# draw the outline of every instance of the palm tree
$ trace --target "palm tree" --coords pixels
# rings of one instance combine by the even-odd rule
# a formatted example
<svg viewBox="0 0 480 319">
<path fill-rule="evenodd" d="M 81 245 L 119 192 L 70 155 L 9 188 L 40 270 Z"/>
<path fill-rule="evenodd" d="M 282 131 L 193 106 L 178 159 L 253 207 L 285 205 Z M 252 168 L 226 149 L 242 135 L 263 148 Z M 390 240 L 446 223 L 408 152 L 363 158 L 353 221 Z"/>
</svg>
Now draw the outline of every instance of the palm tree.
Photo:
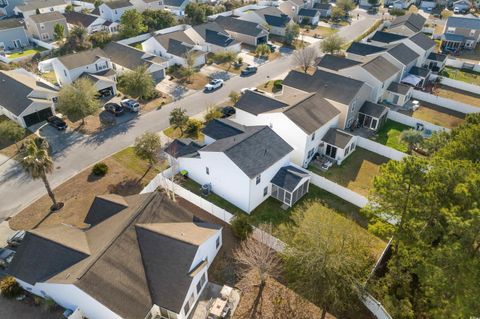
<svg viewBox="0 0 480 319">
<path fill-rule="evenodd" d="M 26 172 L 28 172 L 33 179 L 42 179 L 48 194 L 52 201 L 51 211 L 55 211 L 63 207 L 63 203 L 57 202 L 46 175 L 53 171 L 53 162 L 48 153 L 49 146 L 47 141 L 41 138 L 32 138 L 25 141 L 24 146 L 20 154 L 20 163 Z"/>
<path fill-rule="evenodd" d="M 407 143 L 408 145 L 408 154 L 411 154 L 413 150 L 414 146 L 415 146 L 422 142 L 423 138 L 422 133 L 419 131 L 411 129 L 402 132 L 400 136 L 400 140 Z"/>
</svg>

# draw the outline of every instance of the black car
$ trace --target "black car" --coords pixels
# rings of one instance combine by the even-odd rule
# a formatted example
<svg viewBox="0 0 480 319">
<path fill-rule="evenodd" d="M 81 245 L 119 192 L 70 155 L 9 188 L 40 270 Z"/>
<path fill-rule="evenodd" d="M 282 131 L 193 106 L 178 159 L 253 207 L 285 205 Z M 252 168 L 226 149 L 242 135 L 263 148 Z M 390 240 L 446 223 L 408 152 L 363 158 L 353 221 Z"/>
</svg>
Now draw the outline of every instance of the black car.
<svg viewBox="0 0 480 319">
<path fill-rule="evenodd" d="M 227 106 L 223 108 L 222 108 L 221 112 L 222 114 L 222 118 L 226 118 L 231 116 L 235 114 L 235 108 L 231 106 Z"/>
<path fill-rule="evenodd" d="M 120 105 L 119 104 L 110 102 L 111 103 L 106 103 L 104 106 L 105 111 L 106 111 L 115 115 L 116 116 L 120 115 L 124 113 L 124 108 Z"/>
<path fill-rule="evenodd" d="M 267 43 L 267 45 L 270 49 L 271 53 L 274 53 L 276 49 L 276 48 L 273 44 L 269 43 Z"/>
<path fill-rule="evenodd" d="M 59 117 L 57 116 L 51 116 L 47 118 L 47 122 L 52 126 L 58 130 L 64 130 L 68 127 L 67 126 L 66 122 Z"/>
<path fill-rule="evenodd" d="M 247 76 L 253 74 L 255 74 L 257 71 L 257 67 L 253 66 L 248 66 L 243 70 L 241 71 L 241 75 L 243 76 Z"/>
</svg>

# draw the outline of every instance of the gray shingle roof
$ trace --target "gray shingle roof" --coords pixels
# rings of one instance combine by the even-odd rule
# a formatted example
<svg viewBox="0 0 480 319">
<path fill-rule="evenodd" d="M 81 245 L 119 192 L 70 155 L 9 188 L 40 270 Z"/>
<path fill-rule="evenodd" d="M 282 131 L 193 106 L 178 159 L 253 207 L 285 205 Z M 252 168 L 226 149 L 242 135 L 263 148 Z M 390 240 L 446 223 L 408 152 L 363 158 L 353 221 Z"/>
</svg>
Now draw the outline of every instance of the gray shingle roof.
<svg viewBox="0 0 480 319">
<path fill-rule="evenodd" d="M 8 19 L 0 20 L 0 30 L 4 30 L 16 28 L 24 28 L 24 26 L 21 19 L 17 19 L 16 18 L 12 19 Z"/>
<path fill-rule="evenodd" d="M 256 13 L 264 18 L 267 24 L 276 27 L 286 27 L 286 25 L 290 22 L 291 18 L 275 7 L 266 7 L 266 8 L 255 10 L 255 14 Z"/>
<path fill-rule="evenodd" d="M 251 127 L 246 127 L 244 133 L 218 140 L 202 148 L 199 152 L 222 152 L 251 179 L 262 173 L 272 165 L 287 155 L 294 149 L 271 129 L 266 126 L 253 126 Z"/>
<path fill-rule="evenodd" d="M 164 0 L 164 5 L 175 7 L 181 7 L 187 0 Z"/>
<path fill-rule="evenodd" d="M 86 27 L 88 27 L 99 17 L 88 14 L 86 14 L 79 12 L 70 12 L 64 14 L 68 24 L 76 25 L 80 25 Z"/>
<path fill-rule="evenodd" d="M 368 101 L 366 101 L 362 106 L 359 111 L 361 113 L 377 118 L 377 119 L 381 117 L 383 113 L 387 111 L 387 107 L 379 104 Z"/>
<path fill-rule="evenodd" d="M 175 139 L 165 148 L 165 152 L 175 158 L 184 157 L 192 157 L 198 155 L 198 150 L 202 148 L 202 146 L 196 142 L 191 139 Z"/>
<path fill-rule="evenodd" d="M 133 5 L 127 0 L 116 0 L 114 1 L 110 1 L 104 2 L 106 6 L 107 6 L 111 9 L 116 9 L 128 7 L 133 7 Z"/>
<path fill-rule="evenodd" d="M 361 66 L 376 78 L 382 82 L 383 82 L 389 79 L 401 70 L 381 56 L 377 56 L 377 57 Z"/>
<path fill-rule="evenodd" d="M 331 145 L 333 145 L 342 149 L 346 147 L 353 137 L 353 136 L 347 133 L 346 132 L 336 128 L 330 128 L 323 138 L 322 137 L 322 141 Z"/>
<path fill-rule="evenodd" d="M 480 19 L 478 18 L 458 17 L 450 17 L 447 19 L 446 28 L 450 27 L 461 28 L 467 29 L 480 30 Z"/>
<path fill-rule="evenodd" d="M 330 3 L 316 3 L 312 6 L 316 9 L 328 11 L 329 10 L 333 7 L 332 6 Z"/>
<path fill-rule="evenodd" d="M 236 123 L 232 121 L 221 119 L 214 119 L 210 121 L 206 124 L 202 131 L 205 135 L 213 139 L 217 140 L 229 137 L 243 133 L 245 131 L 245 127 Z"/>
<path fill-rule="evenodd" d="M 421 32 L 420 32 L 410 37 L 410 40 L 420 47 L 425 50 L 428 50 L 434 47 L 435 47 L 436 43 L 430 38 Z"/>
<path fill-rule="evenodd" d="M 393 57 L 400 62 L 405 65 L 409 64 L 419 57 L 419 54 L 409 48 L 405 45 L 405 44 L 401 43 L 386 51 Z"/>
<path fill-rule="evenodd" d="M 64 20 L 65 18 L 62 14 L 56 11 L 52 12 L 50 12 L 46 13 L 33 15 L 29 17 L 30 19 L 36 23 L 41 23 L 53 21 Z"/>
<path fill-rule="evenodd" d="M 429 60 L 441 62 L 445 61 L 447 57 L 447 55 L 433 52 L 432 53 L 431 52 L 427 58 Z"/>
<path fill-rule="evenodd" d="M 147 59 L 148 57 L 153 58 L 154 56 L 148 53 L 146 53 L 130 46 L 121 44 L 116 42 L 109 42 L 103 49 L 104 53 L 110 58 L 112 62 L 132 70 L 145 65 L 149 66 L 152 63 Z M 167 62 L 164 60 L 160 57 L 156 57 L 155 61 L 156 59 L 159 63 L 160 61 Z"/>
<path fill-rule="evenodd" d="M 402 40 L 408 37 L 406 36 L 388 32 L 381 31 L 377 31 L 371 38 L 372 42 L 373 41 L 384 43 L 390 43 Z"/>
<path fill-rule="evenodd" d="M 261 25 L 253 22 L 241 20 L 231 17 L 218 16 L 215 21 L 222 26 L 225 30 L 255 37 L 259 37 L 268 35 L 268 31 L 264 29 Z"/>
<path fill-rule="evenodd" d="M 362 63 L 360 62 L 346 58 L 333 55 L 329 54 L 325 54 L 324 56 L 320 58 L 319 62 L 317 64 L 318 67 L 321 67 L 336 71 L 351 67 Z"/>
<path fill-rule="evenodd" d="M 401 83 L 396 82 L 392 82 L 387 89 L 388 91 L 405 95 L 408 93 L 411 88 L 411 86 Z"/>
<path fill-rule="evenodd" d="M 350 46 L 346 51 L 348 53 L 356 54 L 357 55 L 366 56 L 372 54 L 379 53 L 387 50 L 386 49 L 386 48 L 376 46 L 368 44 L 368 43 L 357 42 L 353 42 Z"/>
<path fill-rule="evenodd" d="M 312 75 L 296 71 L 290 71 L 286 78 L 284 79 L 283 84 L 304 91 L 314 93 L 318 93 L 321 97 L 333 100 L 345 104 L 349 104 L 363 86 L 363 82 L 334 73 L 321 70 L 318 70 Z"/>
<path fill-rule="evenodd" d="M 84 222 L 92 226 L 92 227 L 100 223 L 109 218 L 128 207 L 128 204 L 123 197 L 118 195 L 112 194 L 102 195 L 96 196 L 91 205 Z"/>
<path fill-rule="evenodd" d="M 299 10 L 298 15 L 299 16 L 307 17 L 312 18 L 318 15 L 319 15 L 319 11 L 315 9 L 311 9 L 303 8 Z"/>
<path fill-rule="evenodd" d="M 418 76 L 425 78 L 426 77 L 430 74 L 431 71 L 429 69 L 415 66 L 414 66 L 410 69 L 409 74 L 410 74 Z"/>
<path fill-rule="evenodd" d="M 67 5 L 67 3 L 63 0 L 32 0 L 34 1 L 29 1 L 21 5 L 17 5 L 17 8 L 24 12 L 38 9 L 43 8 L 51 7 L 61 5 Z"/>
<path fill-rule="evenodd" d="M 280 109 L 288 107 L 288 104 L 285 103 L 260 93 L 255 92 L 250 90 L 246 90 L 235 105 L 235 107 L 242 110 L 255 115 Z"/>
<path fill-rule="evenodd" d="M 286 166 L 281 168 L 273 178 L 272 177 L 271 183 L 286 190 L 290 192 L 294 191 L 295 189 L 301 183 L 302 179 L 309 176 L 308 172 L 305 171 L 293 166 Z"/>
<path fill-rule="evenodd" d="M 222 47 L 227 47 L 236 43 L 234 39 L 216 22 L 211 22 L 202 24 L 193 27 L 194 29 L 205 41 L 207 43 L 213 44 Z"/>
<path fill-rule="evenodd" d="M 419 14 L 413 13 L 409 14 L 408 14 L 401 16 L 397 16 L 392 22 L 389 28 L 395 28 L 400 26 L 404 26 L 413 31 L 413 32 L 417 32 L 421 31 L 426 21 L 426 18 L 425 18 Z"/>
<path fill-rule="evenodd" d="M 93 49 L 58 57 L 60 61 L 66 68 L 70 70 L 87 65 L 91 64 L 98 60 L 100 57 L 106 58 L 107 56 L 103 51 L 103 50 L 99 48 Z"/>
</svg>

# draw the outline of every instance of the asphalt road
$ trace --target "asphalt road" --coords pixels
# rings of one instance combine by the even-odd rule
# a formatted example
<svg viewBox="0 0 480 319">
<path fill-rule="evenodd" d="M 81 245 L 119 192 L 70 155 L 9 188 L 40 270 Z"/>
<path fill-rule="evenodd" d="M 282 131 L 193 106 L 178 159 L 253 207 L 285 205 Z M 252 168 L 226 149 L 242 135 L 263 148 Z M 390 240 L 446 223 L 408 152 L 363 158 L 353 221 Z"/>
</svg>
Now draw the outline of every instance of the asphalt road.
<svg viewBox="0 0 480 319">
<path fill-rule="evenodd" d="M 146 131 L 161 131 L 169 126 L 168 119 L 169 114 L 173 108 L 178 107 L 184 108 L 190 116 L 200 113 L 205 110 L 207 106 L 225 101 L 231 91 L 238 91 L 246 87 L 255 87 L 270 79 L 274 79 L 287 72 L 292 68 L 293 59 L 291 55 L 287 55 L 261 66 L 255 75 L 245 78 L 237 76 L 226 82 L 223 88 L 212 93 L 197 92 L 171 104 L 165 106 L 160 109 L 143 114 L 132 120 L 92 136 L 84 136 L 77 133 L 67 133 L 59 137 L 60 141 L 56 141 L 64 147 L 61 151 L 56 152 L 53 156 L 55 167 L 54 171 L 49 177 L 51 185 L 55 187 L 72 177 L 89 166 L 103 159 L 120 150 L 133 144 L 135 138 Z M 16 162 L 11 160 L 0 166 L 0 221 L 16 213 L 46 193 L 41 180 L 32 180 L 22 172 Z M 362 19 L 353 21 L 352 25 L 343 28 L 338 34 L 349 41 L 360 35 L 372 25 L 376 17 L 367 15 L 362 12 Z"/>
</svg>

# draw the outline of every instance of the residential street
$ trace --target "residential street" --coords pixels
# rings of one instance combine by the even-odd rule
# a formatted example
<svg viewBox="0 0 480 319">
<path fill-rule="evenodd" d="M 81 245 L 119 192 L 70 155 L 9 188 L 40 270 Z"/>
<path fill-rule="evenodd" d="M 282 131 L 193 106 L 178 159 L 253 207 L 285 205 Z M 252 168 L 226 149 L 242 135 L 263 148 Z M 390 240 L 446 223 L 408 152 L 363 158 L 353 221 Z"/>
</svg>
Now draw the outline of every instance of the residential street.
<svg viewBox="0 0 480 319">
<path fill-rule="evenodd" d="M 84 136 L 77 133 L 65 133 L 57 138 L 60 145 L 64 145 L 63 149 L 54 154 L 55 169 L 49 180 L 54 188 L 92 164 L 132 144 L 136 137 L 147 131 L 161 131 L 169 126 L 168 119 L 169 114 L 173 108 L 178 107 L 185 108 L 190 116 L 197 114 L 205 110 L 207 106 L 220 103 L 228 98 L 228 94 L 232 91 L 238 91 L 245 87 L 254 87 L 288 72 L 292 66 L 293 57 L 289 55 L 277 59 L 260 67 L 257 74 L 246 78 L 237 76 L 225 82 L 224 87 L 215 92 L 207 94 L 202 92 L 197 92 L 171 104 L 165 106 L 161 109 L 144 114 L 128 122 L 119 125 L 92 136 Z M 33 181 L 25 175 L 14 161 L 11 160 L 0 166 L 0 221 L 16 213 L 44 194 L 45 190 L 41 180 Z M 362 18 L 358 21 L 354 18 L 352 25 L 343 28 L 338 34 L 349 41 L 360 35 L 372 25 L 377 17 L 367 15 L 362 11 Z M 318 46 L 318 42 L 312 45 Z M 356 11 L 352 14 L 356 16 Z"/>
</svg>

